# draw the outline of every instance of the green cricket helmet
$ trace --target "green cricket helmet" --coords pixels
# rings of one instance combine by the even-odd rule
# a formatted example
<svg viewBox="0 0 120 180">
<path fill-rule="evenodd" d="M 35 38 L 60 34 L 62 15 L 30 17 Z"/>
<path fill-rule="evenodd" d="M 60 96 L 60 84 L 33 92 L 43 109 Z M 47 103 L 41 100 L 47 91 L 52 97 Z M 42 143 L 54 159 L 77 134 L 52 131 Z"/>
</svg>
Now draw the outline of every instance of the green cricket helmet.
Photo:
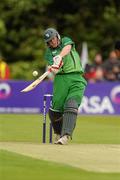
<svg viewBox="0 0 120 180">
<path fill-rule="evenodd" d="M 45 30 L 44 35 L 44 41 L 47 43 L 53 38 L 56 36 L 59 38 L 57 39 L 60 39 L 60 35 L 59 35 L 58 31 L 53 28 L 49 28 Z"/>
</svg>

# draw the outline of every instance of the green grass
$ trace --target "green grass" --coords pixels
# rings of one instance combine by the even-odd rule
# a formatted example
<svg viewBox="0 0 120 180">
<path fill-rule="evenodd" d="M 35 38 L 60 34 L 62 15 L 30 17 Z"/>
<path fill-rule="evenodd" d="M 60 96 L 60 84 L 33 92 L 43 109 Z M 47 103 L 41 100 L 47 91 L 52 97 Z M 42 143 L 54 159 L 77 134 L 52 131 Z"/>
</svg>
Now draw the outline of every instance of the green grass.
<svg viewBox="0 0 120 180">
<path fill-rule="evenodd" d="M 75 168 L 62 164 L 39 160 L 14 153 L 2 150 L 0 152 L 0 180 L 41 180 L 71 180 L 75 179 L 76 180 L 116 180 L 120 179 L 120 173 L 99 173 L 89 172 L 82 170 L 78 168 Z M 120 144 L 120 116 L 79 116 L 77 121 L 77 125 L 73 135 L 73 139 L 70 143 L 97 144 Z M 42 143 L 42 115 L 24 115 L 4 114 L 0 114 L 0 141 L 27 142 L 38 143 Z"/>
<path fill-rule="evenodd" d="M 118 116 L 79 116 L 77 120 L 77 123 L 75 131 L 74 131 L 72 143 L 83 143 L 108 144 L 120 144 L 120 117 Z M 42 115 L 19 115 L 8 114 L 4 115 L 0 115 L 0 141 L 13 141 L 32 142 L 36 142 L 41 143 L 42 141 L 42 122 L 43 118 Z M 49 121 L 47 116 L 47 122 Z"/>
<path fill-rule="evenodd" d="M 0 164 L 1 176 L 1 180 L 47 180 L 74 180 L 72 179 L 79 180 L 119 180 L 120 176 L 120 174 L 116 173 L 109 173 L 111 174 L 105 173 L 97 173 L 89 172 L 76 168 L 57 163 L 53 163 L 51 162 L 34 159 L 28 157 L 5 151 L 0 151 L 0 159 L 2 163 Z"/>
</svg>

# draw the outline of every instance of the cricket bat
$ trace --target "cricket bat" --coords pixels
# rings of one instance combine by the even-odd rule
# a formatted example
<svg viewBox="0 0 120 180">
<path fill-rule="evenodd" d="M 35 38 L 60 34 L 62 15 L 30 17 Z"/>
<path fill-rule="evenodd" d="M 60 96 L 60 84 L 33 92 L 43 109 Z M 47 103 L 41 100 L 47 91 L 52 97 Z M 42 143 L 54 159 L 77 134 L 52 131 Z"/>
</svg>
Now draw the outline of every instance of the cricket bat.
<svg viewBox="0 0 120 180">
<path fill-rule="evenodd" d="M 41 76 L 28 86 L 22 90 L 20 91 L 23 92 L 28 92 L 32 90 L 46 78 L 51 71 L 51 69 L 50 69 L 47 71 Z"/>
</svg>

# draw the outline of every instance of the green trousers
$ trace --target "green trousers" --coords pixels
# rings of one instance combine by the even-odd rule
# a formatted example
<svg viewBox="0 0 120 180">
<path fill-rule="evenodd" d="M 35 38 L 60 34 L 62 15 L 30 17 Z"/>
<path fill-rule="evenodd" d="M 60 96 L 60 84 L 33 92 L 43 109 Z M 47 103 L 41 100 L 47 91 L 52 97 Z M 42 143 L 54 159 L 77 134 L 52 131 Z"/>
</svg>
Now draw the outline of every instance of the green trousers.
<svg viewBox="0 0 120 180">
<path fill-rule="evenodd" d="M 67 74 L 58 75 L 60 74 L 58 74 L 55 76 L 53 88 L 53 92 L 52 109 L 55 111 L 64 112 L 64 107 L 67 100 L 72 99 L 76 100 L 78 104 L 78 106 L 80 105 L 82 100 L 87 83 L 85 79 L 79 74 L 81 73 L 71 73 Z"/>
</svg>

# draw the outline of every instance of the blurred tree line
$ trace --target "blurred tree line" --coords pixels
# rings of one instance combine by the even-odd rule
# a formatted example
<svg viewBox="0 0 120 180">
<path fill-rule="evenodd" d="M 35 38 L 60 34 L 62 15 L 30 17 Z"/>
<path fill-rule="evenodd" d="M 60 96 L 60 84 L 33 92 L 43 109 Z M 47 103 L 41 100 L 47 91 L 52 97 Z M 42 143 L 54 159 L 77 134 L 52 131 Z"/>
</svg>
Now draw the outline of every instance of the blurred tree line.
<svg viewBox="0 0 120 180">
<path fill-rule="evenodd" d="M 45 69 L 45 64 L 44 55 L 45 45 L 43 39 L 43 34 L 45 29 L 49 27 L 57 28 L 61 35 L 69 36 L 76 42 L 79 53 L 81 53 L 81 46 L 83 41 L 87 41 L 89 50 L 89 55 L 92 60 L 96 52 L 102 52 L 103 56 L 106 58 L 109 52 L 113 47 L 116 39 L 120 39 L 120 0 L 106 0 L 102 1 L 92 0 L 77 0 L 79 1 L 71 0 L 64 0 L 63 2 L 60 0 L 1 0 L 0 3 L 0 52 L 7 62 L 11 68 L 12 78 L 17 79 L 32 79 L 32 70 L 38 70 L 42 74 Z"/>
</svg>

